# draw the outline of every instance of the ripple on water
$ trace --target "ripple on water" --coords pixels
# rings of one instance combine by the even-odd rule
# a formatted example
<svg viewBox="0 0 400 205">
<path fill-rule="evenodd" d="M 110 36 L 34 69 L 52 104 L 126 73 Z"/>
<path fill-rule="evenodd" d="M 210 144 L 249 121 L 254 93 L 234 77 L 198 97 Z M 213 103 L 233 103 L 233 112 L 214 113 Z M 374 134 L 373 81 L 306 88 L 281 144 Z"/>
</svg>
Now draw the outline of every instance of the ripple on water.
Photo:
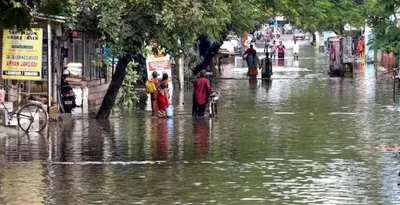
<svg viewBox="0 0 400 205">
<path fill-rule="evenodd" d="M 388 84 L 385 79 L 375 80 L 358 75 L 351 79 L 331 78 L 326 74 L 329 67 L 322 59 L 326 59 L 326 55 L 315 53 L 312 47 L 305 47 L 302 55 L 307 55 L 296 64 L 289 57 L 283 62 L 287 67 L 279 70 L 271 81 L 249 82 L 244 75 L 246 71 L 240 60 L 225 66 L 222 76 L 241 79 L 212 79 L 213 88 L 221 89 L 221 97 L 218 103 L 218 118 L 191 119 L 192 91 L 174 89 L 172 100 L 178 115 L 168 120 L 150 117 L 149 106 L 140 104 L 137 110 L 116 110 L 110 120 L 97 120 L 75 112 L 71 118 L 64 118 L 64 122 L 50 127 L 49 134 L 44 136 L 0 133 L 0 204 L 196 204 L 399 204 L 400 199 L 397 173 L 399 166 L 395 145 L 399 144 L 398 131 L 400 125 L 399 106 L 392 103 L 392 80 Z M 273 61 L 275 66 L 282 62 Z M 305 67 L 312 72 L 301 70 Z"/>
</svg>

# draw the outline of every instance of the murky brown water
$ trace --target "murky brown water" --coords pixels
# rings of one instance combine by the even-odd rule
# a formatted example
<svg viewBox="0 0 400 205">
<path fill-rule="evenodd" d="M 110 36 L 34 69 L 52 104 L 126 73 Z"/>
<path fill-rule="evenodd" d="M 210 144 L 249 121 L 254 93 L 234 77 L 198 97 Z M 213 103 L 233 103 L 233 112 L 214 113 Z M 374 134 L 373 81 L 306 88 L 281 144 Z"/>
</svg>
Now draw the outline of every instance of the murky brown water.
<svg viewBox="0 0 400 205">
<path fill-rule="evenodd" d="M 400 109 L 392 100 L 392 86 L 389 80 L 375 80 L 375 70 L 369 67 L 352 79 L 327 78 L 326 57 L 315 53 L 311 48 L 303 48 L 302 59 L 296 64 L 288 57 L 283 68 L 276 67 L 272 82 L 252 82 L 242 79 L 245 72 L 239 60 L 236 66 L 226 66 L 222 77 L 227 79 L 213 81 L 214 87 L 221 88 L 222 94 L 219 104 L 219 116 L 215 119 L 191 119 L 191 92 L 174 92 L 174 100 L 176 117 L 167 120 L 151 118 L 149 113 L 142 109 L 135 111 L 116 111 L 111 119 L 106 121 L 96 121 L 85 115 L 75 114 L 57 127 L 51 128 L 48 137 L 36 134 L 0 137 L 0 204 L 192 204 L 400 204 L 398 181 L 399 157 L 395 150 L 390 152 L 374 148 L 383 144 L 399 144 Z"/>
</svg>

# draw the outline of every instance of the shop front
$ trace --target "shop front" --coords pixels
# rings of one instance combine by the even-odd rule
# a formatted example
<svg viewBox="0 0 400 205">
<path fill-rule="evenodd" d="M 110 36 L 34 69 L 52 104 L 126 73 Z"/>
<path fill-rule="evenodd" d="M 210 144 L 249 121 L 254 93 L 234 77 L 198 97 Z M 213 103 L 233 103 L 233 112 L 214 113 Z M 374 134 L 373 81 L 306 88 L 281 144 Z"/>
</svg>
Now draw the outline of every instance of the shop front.
<svg viewBox="0 0 400 205">
<path fill-rule="evenodd" d="M 63 17 L 54 17 L 50 18 L 39 15 L 35 15 L 36 20 L 31 29 L 24 30 L 8 29 L 0 29 L 0 53 L 1 77 L 0 84 L 6 88 L 6 96 L 5 100 L 9 107 L 14 107 L 19 104 L 21 94 L 29 95 L 33 100 L 42 102 L 50 112 L 53 105 L 57 105 L 57 98 L 55 98 L 57 91 L 56 85 L 60 82 L 61 67 L 62 63 L 60 58 L 61 54 L 60 44 L 63 34 L 60 24 L 64 23 Z"/>
</svg>

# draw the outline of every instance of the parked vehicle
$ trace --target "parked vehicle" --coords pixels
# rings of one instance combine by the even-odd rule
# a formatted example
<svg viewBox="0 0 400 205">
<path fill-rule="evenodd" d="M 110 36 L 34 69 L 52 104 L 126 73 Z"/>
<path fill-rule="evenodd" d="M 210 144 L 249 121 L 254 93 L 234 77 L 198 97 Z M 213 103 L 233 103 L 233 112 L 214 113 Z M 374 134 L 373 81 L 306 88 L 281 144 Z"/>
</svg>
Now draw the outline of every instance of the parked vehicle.
<svg viewBox="0 0 400 205">
<path fill-rule="evenodd" d="M 234 48 L 234 51 L 235 55 L 241 55 L 241 46 L 242 48 L 241 43 L 239 38 L 234 39 L 234 38 L 230 40 L 230 41 Z"/>
<path fill-rule="evenodd" d="M 230 59 L 230 58 L 234 59 L 235 53 L 235 48 L 233 44 L 232 45 L 231 41 L 224 41 L 219 50 L 219 53 L 222 59 Z"/>
<path fill-rule="evenodd" d="M 64 110 L 64 113 L 71 113 L 72 111 L 76 106 L 76 96 L 74 92 L 73 91 L 72 87 L 68 85 L 65 85 L 61 87 L 61 99 Z"/>
<path fill-rule="evenodd" d="M 238 36 L 234 34 L 227 35 L 227 38 L 224 40 L 228 41 L 232 39 L 235 39 L 240 38 Z"/>
<path fill-rule="evenodd" d="M 294 33 L 294 39 L 297 40 L 305 40 L 306 38 L 306 34 L 303 33 L 299 31 L 298 31 Z"/>
</svg>

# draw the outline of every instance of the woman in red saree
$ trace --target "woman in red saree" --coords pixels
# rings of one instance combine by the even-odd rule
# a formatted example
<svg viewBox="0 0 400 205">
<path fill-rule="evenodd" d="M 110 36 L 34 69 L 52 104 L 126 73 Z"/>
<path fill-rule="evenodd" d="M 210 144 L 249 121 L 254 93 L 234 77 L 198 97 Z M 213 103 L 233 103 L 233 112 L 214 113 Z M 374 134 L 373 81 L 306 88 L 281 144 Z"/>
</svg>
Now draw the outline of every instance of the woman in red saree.
<svg viewBox="0 0 400 205">
<path fill-rule="evenodd" d="M 168 78 L 168 74 L 164 73 L 163 76 L 162 80 L 158 88 L 157 100 L 158 110 L 158 116 L 162 118 L 166 117 L 166 110 L 170 103 L 169 102 L 169 97 Z"/>
</svg>

